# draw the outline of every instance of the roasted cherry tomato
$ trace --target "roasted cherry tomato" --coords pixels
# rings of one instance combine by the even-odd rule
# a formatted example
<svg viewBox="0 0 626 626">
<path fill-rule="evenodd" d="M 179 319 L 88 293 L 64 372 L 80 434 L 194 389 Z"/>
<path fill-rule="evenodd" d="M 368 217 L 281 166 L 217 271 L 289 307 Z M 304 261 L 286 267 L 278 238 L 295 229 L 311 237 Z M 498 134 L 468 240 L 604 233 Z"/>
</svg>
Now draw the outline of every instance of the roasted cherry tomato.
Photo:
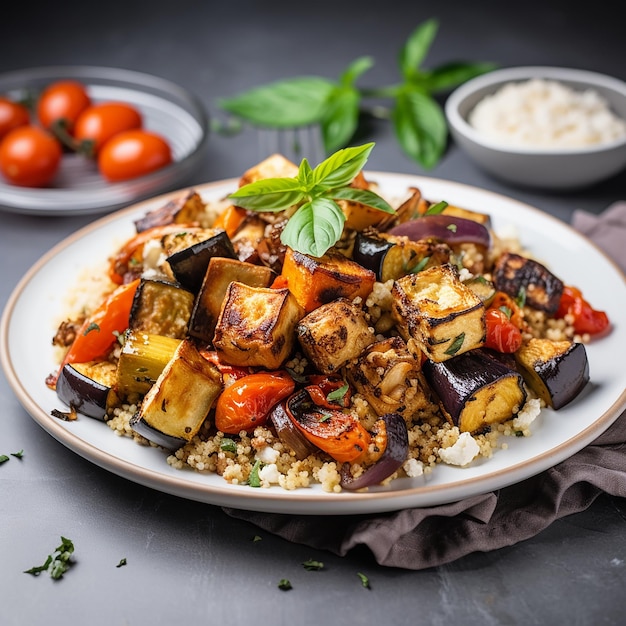
<svg viewBox="0 0 626 626">
<path fill-rule="evenodd" d="M 3 138 L 0 144 L 0 170 L 7 181 L 14 185 L 32 187 L 39 187 L 47 185 L 52 179 L 58 170 L 62 157 L 62 149 L 58 141 L 48 132 L 38 127 L 29 125 L 19 127 L 12 130 Z"/>
<path fill-rule="evenodd" d="M 46 87 L 41 94 L 37 103 L 37 114 L 40 122 L 44 128 L 53 130 L 61 127 L 68 132 L 71 133 L 78 117 L 92 103 L 85 87 L 81 82 L 70 80 L 66 80 L 53 83 Z"/>
<path fill-rule="evenodd" d="M 122 181 L 142 176 L 159 169 L 172 162 L 172 155 L 170 146 L 164 138 L 157 134 L 139 129 L 135 129 L 119 133 L 106 142 L 100 151 L 98 158 L 98 167 L 101 174 L 108 180 L 112 182 Z"/>
<path fill-rule="evenodd" d="M 512 353 L 516 351 L 520 348 L 522 341 L 522 337 L 520 329 L 511 321 L 505 312 L 498 308 L 488 308 L 485 314 L 486 330 L 486 336 L 485 347 L 504 353 Z"/>
<path fill-rule="evenodd" d="M 577 288 L 565 285 L 558 309 L 555 315 L 556 318 L 562 318 L 569 314 L 573 317 L 573 325 L 574 329 L 577 333 L 595 335 L 603 332 L 609 328 L 609 320 L 607 314 L 603 311 L 595 310 L 584 298 L 581 291 Z"/>
<path fill-rule="evenodd" d="M 129 104 L 121 102 L 103 102 L 87 107 L 79 116 L 75 123 L 73 136 L 78 143 L 78 149 L 89 154 L 97 154 L 105 142 L 120 132 L 141 128 L 142 124 L 142 116 L 136 108 Z"/>
<path fill-rule="evenodd" d="M 30 121 L 29 111 L 26 107 L 19 103 L 13 101 L 7 98 L 0 97 L 0 139 L 6 135 L 10 131 L 18 127 L 28 125 Z"/>
<path fill-rule="evenodd" d="M 242 431 L 251 431 L 256 427 L 264 424 L 268 419 L 271 409 L 278 403 L 289 396 L 295 390 L 295 381 L 286 373 L 287 372 L 259 372 L 239 379 L 227 387 L 218 398 L 215 411 L 215 427 L 223 433 L 236 434 Z"/>
</svg>

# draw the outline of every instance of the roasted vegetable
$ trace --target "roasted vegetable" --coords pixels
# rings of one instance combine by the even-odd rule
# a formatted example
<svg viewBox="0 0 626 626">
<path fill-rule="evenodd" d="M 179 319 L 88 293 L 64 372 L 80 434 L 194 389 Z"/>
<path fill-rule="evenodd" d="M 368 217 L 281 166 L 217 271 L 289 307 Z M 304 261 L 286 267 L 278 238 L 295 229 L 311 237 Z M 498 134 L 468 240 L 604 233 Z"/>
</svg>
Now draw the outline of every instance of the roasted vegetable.
<svg viewBox="0 0 626 626">
<path fill-rule="evenodd" d="M 117 381 L 116 388 L 121 397 L 127 397 L 133 394 L 145 394 L 155 382 L 162 371 L 174 354 L 181 341 L 174 338 L 140 332 L 129 331 L 125 334 L 123 347 L 118 360 L 116 377 Z"/>
<path fill-rule="evenodd" d="M 167 258 L 167 262 L 176 280 L 185 288 L 196 294 L 200 288 L 206 272 L 210 259 L 216 257 L 236 258 L 236 254 L 231 241 L 225 231 L 214 229 L 204 229 L 198 232 L 167 234 L 163 239 L 163 245 Z"/>
<path fill-rule="evenodd" d="M 554 313 L 555 317 L 559 319 L 567 316 L 571 317 L 573 326 L 575 331 L 580 334 L 599 335 L 610 329 L 610 322 L 606 312 L 600 310 L 594 309 L 591 305 L 583 296 L 582 292 L 576 287 L 565 285 L 560 300 L 558 310 Z"/>
<path fill-rule="evenodd" d="M 567 341 L 552 341 L 548 339 L 531 338 L 523 344 L 515 354 L 516 361 L 528 385 L 546 404 L 557 410 L 570 402 L 582 391 L 589 379 L 589 365 L 584 344 Z"/>
<path fill-rule="evenodd" d="M 449 264 L 430 268 L 417 274 L 406 276 L 395 282 L 392 289 L 393 305 L 392 312 L 400 332 L 406 340 L 412 338 L 429 359 L 440 362 L 481 346 L 485 339 L 484 305 L 479 297 L 459 280 L 457 270 Z"/>
<path fill-rule="evenodd" d="M 295 425 L 311 443 L 328 454 L 338 462 L 355 462 L 366 452 L 371 440 L 370 434 L 360 423 L 355 415 L 338 410 L 320 408 L 314 403 L 306 390 L 302 390 L 292 395 L 287 401 L 286 410 L 289 417 Z"/>
<path fill-rule="evenodd" d="M 329 253 L 318 259 L 287 248 L 281 275 L 287 280 L 289 289 L 307 313 L 319 306 L 342 297 L 351 300 L 358 296 L 365 299 L 372 289 L 376 278 L 374 273 L 355 262 L 338 253 Z"/>
<path fill-rule="evenodd" d="M 194 301 L 194 294 L 177 284 L 161 280 L 142 279 L 135 294 L 130 314 L 129 328 L 134 331 L 183 339 L 186 335 Z"/>
<path fill-rule="evenodd" d="M 303 460 L 308 456 L 315 453 L 317 449 L 302 433 L 300 429 L 296 426 L 289 417 L 286 410 L 286 402 L 284 401 L 275 405 L 270 414 L 270 419 L 282 443 L 292 452 L 294 457 L 299 460 Z"/>
<path fill-rule="evenodd" d="M 451 250 L 446 244 L 430 241 L 412 241 L 405 237 L 396 237 L 384 234 L 369 234 L 357 233 L 355 240 L 352 257 L 357 263 L 374 272 L 378 281 L 383 282 L 393 279 L 397 279 L 408 274 L 419 271 L 435 265 L 440 265 L 449 262 Z"/>
<path fill-rule="evenodd" d="M 259 366 L 268 369 L 279 369 L 293 349 L 295 342 L 295 327 L 305 312 L 288 289 L 280 289 L 252 287 L 236 281 L 229 284 L 215 330 L 213 343 L 220 359 L 227 363 L 242 366 Z"/>
<path fill-rule="evenodd" d="M 205 277 L 194 304 L 189 325 L 189 334 L 198 339 L 208 342 L 212 341 L 216 325 L 229 284 L 235 281 L 254 287 L 269 287 L 275 275 L 268 267 L 256 265 L 229 258 L 215 257 L 210 260 Z"/>
<path fill-rule="evenodd" d="M 116 396 L 114 391 L 116 367 L 112 362 L 106 361 L 99 362 L 66 364 L 61 371 L 56 386 L 57 396 L 63 403 L 84 415 L 102 420 L 106 418 L 107 408 L 115 404 Z"/>
<path fill-rule="evenodd" d="M 317 308 L 301 319 L 297 326 L 296 331 L 300 344 L 305 354 L 320 372 L 327 374 L 337 371 L 349 360 L 358 357 L 362 350 L 375 340 L 374 335 L 368 324 L 365 314 L 361 308 L 344 298 L 340 298 Z"/>
<path fill-rule="evenodd" d="M 432 239 L 452 245 L 464 243 L 472 243 L 482 246 L 485 250 L 489 248 L 491 241 L 490 232 L 484 225 L 476 221 L 455 215 L 441 214 L 427 214 L 416 219 L 404 222 L 392 228 L 388 231 L 390 235 L 399 236 L 405 236 L 414 241 L 425 239 Z"/>
<path fill-rule="evenodd" d="M 356 389 L 368 402 L 380 417 L 388 413 L 401 413 L 407 420 L 430 404 L 430 393 L 422 373 L 420 361 L 411 354 L 401 337 L 391 337 L 373 343 L 366 348 L 355 362 L 349 364 L 347 368 L 348 379 Z"/>
<path fill-rule="evenodd" d="M 465 285 L 473 291 L 482 301 L 485 307 L 488 307 L 491 303 L 497 291 L 493 282 L 481 275 L 478 275 L 463 281 Z"/>
<path fill-rule="evenodd" d="M 196 435 L 223 388 L 221 376 L 217 367 L 202 357 L 191 340 L 183 340 L 153 385 L 146 394 L 139 410 L 130 420 L 131 427 L 139 434 L 158 445 L 168 449 L 175 449 L 188 442 Z"/>
<path fill-rule="evenodd" d="M 357 490 L 379 484 L 396 472 L 407 458 L 408 450 L 408 433 L 406 423 L 403 417 L 397 413 L 389 413 L 384 415 L 375 424 L 374 442 L 382 442 L 382 453 L 373 465 L 369 466 L 356 479 L 352 476 L 349 463 L 344 463 L 341 469 L 341 486 L 346 489 Z"/>
<path fill-rule="evenodd" d="M 507 252 L 500 255 L 496 262 L 493 274 L 493 279 L 497 289 L 502 291 L 514 298 L 518 298 L 522 295 L 527 305 L 535 309 L 543 311 L 550 315 L 554 314 L 558 309 L 564 286 L 562 281 L 548 270 L 545 266 L 536 261 L 514 253 Z"/>
<path fill-rule="evenodd" d="M 280 154 L 273 154 L 244 172 L 239 181 L 239 186 L 241 187 L 261 179 L 291 177 L 295 177 L 298 172 L 298 166 Z"/>
<path fill-rule="evenodd" d="M 493 424 L 500 423 L 509 419 L 521 409 L 525 402 L 526 396 L 522 377 L 519 372 L 506 366 L 502 361 L 491 356 L 485 350 L 475 349 L 443 362 L 425 361 L 423 365 L 423 372 L 431 388 L 437 396 L 443 413 L 452 425 L 459 427 L 460 431 L 474 433 L 479 432 Z"/>
<path fill-rule="evenodd" d="M 202 219 L 206 206 L 199 194 L 193 190 L 189 190 L 186 194 L 178 196 L 168 201 L 162 206 L 147 213 L 141 218 L 135 221 L 135 226 L 138 233 L 158 226 L 162 226 L 168 224 L 196 224 Z"/>
</svg>

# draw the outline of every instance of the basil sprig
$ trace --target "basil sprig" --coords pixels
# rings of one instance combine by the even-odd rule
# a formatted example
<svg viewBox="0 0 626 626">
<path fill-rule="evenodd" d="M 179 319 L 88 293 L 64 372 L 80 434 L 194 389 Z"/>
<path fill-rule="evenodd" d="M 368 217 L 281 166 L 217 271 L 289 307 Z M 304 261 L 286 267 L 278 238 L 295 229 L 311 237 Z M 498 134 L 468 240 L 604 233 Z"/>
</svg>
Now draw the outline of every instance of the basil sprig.
<svg viewBox="0 0 626 626">
<path fill-rule="evenodd" d="M 375 143 L 370 143 L 360 146 L 341 149 L 312 169 L 307 159 L 303 159 L 295 177 L 261 179 L 241 187 L 228 197 L 237 205 L 249 210 L 275 212 L 296 209 L 289 218 L 281 234 L 281 242 L 299 252 L 320 257 L 339 240 L 342 234 L 346 217 L 337 201 L 342 200 L 354 201 L 375 209 L 391 214 L 395 213 L 394 209 L 382 198 L 372 191 L 350 187 L 350 183 L 363 168 Z"/>
<path fill-rule="evenodd" d="M 410 35 L 400 50 L 397 63 L 401 80 L 395 84 L 373 88 L 360 88 L 356 83 L 375 63 L 369 55 L 353 60 L 336 81 L 316 76 L 308 76 L 285 79 L 252 89 L 230 98 L 218 99 L 218 107 L 239 119 L 257 126 L 275 128 L 284 128 L 320 124 L 325 152 L 329 154 L 347 145 L 354 135 L 358 127 L 360 112 L 366 111 L 377 117 L 390 119 L 400 146 L 409 157 L 426 169 L 434 167 L 441 158 L 446 146 L 448 131 L 445 115 L 434 95 L 451 89 L 474 77 L 495 69 L 495 64 L 454 62 L 428 69 L 423 68 L 424 61 L 435 39 L 439 26 L 437 19 L 430 19 L 418 26 Z M 369 98 L 377 104 L 369 109 L 364 105 Z"/>
</svg>

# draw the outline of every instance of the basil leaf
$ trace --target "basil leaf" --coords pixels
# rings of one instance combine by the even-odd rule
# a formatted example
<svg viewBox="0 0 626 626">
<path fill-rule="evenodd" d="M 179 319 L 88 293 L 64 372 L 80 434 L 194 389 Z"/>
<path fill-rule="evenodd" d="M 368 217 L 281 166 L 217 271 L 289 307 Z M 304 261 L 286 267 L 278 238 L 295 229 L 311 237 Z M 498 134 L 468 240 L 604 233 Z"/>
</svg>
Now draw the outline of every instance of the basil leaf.
<svg viewBox="0 0 626 626">
<path fill-rule="evenodd" d="M 417 90 L 409 89 L 404 89 L 398 96 L 392 115 L 395 133 L 398 140 L 406 154 L 415 160 L 427 169 L 434 167 L 442 155 L 446 145 L 447 133 L 447 127 L 445 117 L 439 105 L 428 95 Z"/>
<path fill-rule="evenodd" d="M 326 154 L 332 153 L 348 143 L 357 130 L 359 117 L 359 107 L 361 98 L 359 92 L 351 87 L 338 87 L 330 94 L 321 123 L 324 147 Z"/>
<path fill-rule="evenodd" d="M 317 166 L 313 171 L 314 182 L 318 185 L 324 185 L 327 189 L 348 185 L 363 168 L 375 144 L 371 142 L 361 146 L 346 148 L 337 151 Z"/>
<path fill-rule="evenodd" d="M 328 195 L 337 200 L 345 200 L 357 202 L 365 205 L 386 212 L 384 213 L 395 214 L 395 210 L 381 197 L 377 194 L 369 190 L 359 189 L 351 187 L 345 187 L 330 191 Z"/>
<path fill-rule="evenodd" d="M 442 213 L 448 207 L 448 203 L 445 201 L 442 201 L 430 206 L 423 215 L 438 215 Z"/>
<path fill-rule="evenodd" d="M 372 58 L 368 56 L 364 57 L 360 57 L 351 63 L 341 76 L 340 83 L 344 86 L 353 86 L 356 81 L 362 74 L 373 66 L 374 62 Z"/>
<path fill-rule="evenodd" d="M 287 223 L 281 234 L 281 242 L 285 245 L 302 253 L 317 257 L 321 257 L 338 241 L 341 236 L 346 217 L 340 207 L 332 200 L 325 198 L 318 198 L 304 204 L 297 210 Z"/>
<path fill-rule="evenodd" d="M 419 69 L 430 48 L 438 30 L 438 21 L 434 19 L 430 19 L 418 26 L 411 34 L 400 51 L 399 64 L 401 72 L 405 80 L 409 80 L 419 73 Z"/>
<path fill-rule="evenodd" d="M 297 179 L 300 184 L 303 188 L 310 189 L 313 184 L 312 169 L 307 159 L 305 157 L 301 162 L 297 175 Z"/>
<path fill-rule="evenodd" d="M 267 85 L 255 88 L 234 97 L 218 100 L 219 106 L 224 110 L 243 118 L 252 123 L 261 126 L 280 127 L 284 128 L 311 124 L 321 119 L 327 99 L 334 86 L 332 82 L 320 77 L 297 77 L 271 83 Z"/>
<path fill-rule="evenodd" d="M 243 186 L 228 196 L 236 205 L 247 209 L 259 211 L 280 211 L 300 202 L 304 196 L 299 180 L 295 178 L 268 178 L 258 180 Z"/>
<path fill-rule="evenodd" d="M 430 92 L 435 92 L 442 91 L 453 88 L 475 77 L 496 69 L 498 65 L 491 63 L 466 63 L 456 62 L 439 66 L 426 74 L 423 78 L 425 88 Z"/>
</svg>

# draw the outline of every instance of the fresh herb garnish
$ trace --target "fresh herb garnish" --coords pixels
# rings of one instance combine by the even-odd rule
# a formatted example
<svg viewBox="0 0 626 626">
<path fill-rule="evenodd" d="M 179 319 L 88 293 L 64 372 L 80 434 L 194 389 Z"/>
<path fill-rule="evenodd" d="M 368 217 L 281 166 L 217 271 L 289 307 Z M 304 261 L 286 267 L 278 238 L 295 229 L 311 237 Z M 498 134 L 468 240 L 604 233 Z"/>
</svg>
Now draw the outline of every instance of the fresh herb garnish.
<svg viewBox="0 0 626 626">
<path fill-rule="evenodd" d="M 119 568 L 127 565 L 127 560 L 124 556 L 124 558 L 120 559 L 119 563 L 116 566 L 116 568 Z"/>
<path fill-rule="evenodd" d="M 464 331 L 456 337 L 449 347 L 445 352 L 446 355 L 454 356 L 459 350 L 463 344 L 465 336 Z"/>
<path fill-rule="evenodd" d="M 0 464 L 4 463 L 10 460 L 9 456 L 3 454 L 1 455 L 0 456 Z"/>
<path fill-rule="evenodd" d="M 400 148 L 412 159 L 426 169 L 434 167 L 444 153 L 448 131 L 445 116 L 434 95 L 451 89 L 476 76 L 495 69 L 496 65 L 489 63 L 450 62 L 428 70 L 422 65 L 435 39 L 439 26 L 438 19 L 429 19 L 416 27 L 402 46 L 398 59 L 399 82 L 381 87 L 363 88 L 357 86 L 357 82 L 375 63 L 370 56 L 359 57 L 348 65 L 337 81 L 316 76 L 294 77 L 257 87 L 230 98 L 219 99 L 217 103 L 221 109 L 241 120 L 260 127 L 285 128 L 319 124 L 326 155 L 346 146 L 356 133 L 362 112 L 376 118 L 391 120 Z M 231 135 L 233 124 L 227 124 L 225 129 Z M 365 106 L 367 99 L 376 103 L 371 107 Z"/>
<path fill-rule="evenodd" d="M 234 440 L 229 438 L 223 438 L 220 444 L 220 449 L 226 452 L 237 453 L 237 448 L 236 444 Z"/>
<path fill-rule="evenodd" d="M 503 305 L 497 308 L 505 314 L 508 319 L 511 319 L 512 313 L 512 312 L 511 308 L 506 306 L 507 305 Z"/>
<path fill-rule="evenodd" d="M 524 286 L 522 285 L 519 290 L 516 298 L 515 301 L 519 308 L 523 308 L 525 306 L 526 298 L 526 290 Z"/>
<path fill-rule="evenodd" d="M 330 402 L 335 402 L 343 406 L 344 402 L 344 398 L 349 390 L 349 386 L 348 383 L 344 383 L 342 386 L 332 391 L 327 394 L 326 399 Z"/>
<path fill-rule="evenodd" d="M 371 585 L 370 584 L 369 579 L 365 574 L 358 572 L 357 571 L 357 576 L 361 579 L 361 583 L 364 588 L 371 589 Z"/>
<path fill-rule="evenodd" d="M 24 454 L 24 450 L 23 449 L 18 452 L 14 453 L 11 453 L 11 456 L 16 457 L 14 458 L 22 459 Z"/>
<path fill-rule="evenodd" d="M 249 486 L 257 488 L 261 487 L 261 481 L 259 475 L 259 470 L 262 468 L 263 464 L 259 459 L 257 459 L 250 473 L 248 481 Z"/>
<path fill-rule="evenodd" d="M 445 201 L 441 201 L 432 205 L 425 211 L 424 215 L 438 215 L 442 213 L 450 205 Z"/>
<path fill-rule="evenodd" d="M 369 143 L 364 145 L 340 150 L 312 169 L 307 160 L 303 159 L 295 177 L 261 179 L 241 187 L 229 197 L 236 205 L 252 211 L 276 212 L 295 209 L 281 233 L 281 242 L 296 251 L 316 257 L 322 257 L 341 237 L 346 217 L 337 200 L 355 201 L 393 215 L 395 210 L 382 198 L 372 191 L 355 188 L 348 186 L 364 166 L 375 143 Z"/>
<path fill-rule="evenodd" d="M 35 566 L 23 572 L 36 576 L 45 571 L 50 571 L 50 575 L 53 579 L 58 580 L 68 571 L 72 564 L 71 559 L 74 549 L 73 541 L 61 536 L 61 544 L 55 550 L 53 554 L 49 555 L 44 563 L 40 566 Z"/>
<path fill-rule="evenodd" d="M 284 591 L 290 590 L 293 588 L 292 585 L 288 579 L 284 578 L 280 580 L 278 584 L 278 588 Z"/>
<path fill-rule="evenodd" d="M 423 257 L 410 271 L 411 274 L 416 274 L 420 272 L 425 268 L 428 263 L 430 259 L 430 256 Z"/>
<path fill-rule="evenodd" d="M 255 535 L 252 539 L 252 540 L 254 543 L 258 542 L 262 540 L 262 537 L 258 535 Z"/>
<path fill-rule="evenodd" d="M 324 568 L 324 563 L 320 561 L 310 559 L 302 563 L 303 566 L 306 570 L 311 571 L 318 571 Z"/>
<path fill-rule="evenodd" d="M 94 323 L 90 323 L 83 333 L 84 337 L 88 334 L 93 331 L 100 331 L 100 328 L 98 324 Z"/>
</svg>

